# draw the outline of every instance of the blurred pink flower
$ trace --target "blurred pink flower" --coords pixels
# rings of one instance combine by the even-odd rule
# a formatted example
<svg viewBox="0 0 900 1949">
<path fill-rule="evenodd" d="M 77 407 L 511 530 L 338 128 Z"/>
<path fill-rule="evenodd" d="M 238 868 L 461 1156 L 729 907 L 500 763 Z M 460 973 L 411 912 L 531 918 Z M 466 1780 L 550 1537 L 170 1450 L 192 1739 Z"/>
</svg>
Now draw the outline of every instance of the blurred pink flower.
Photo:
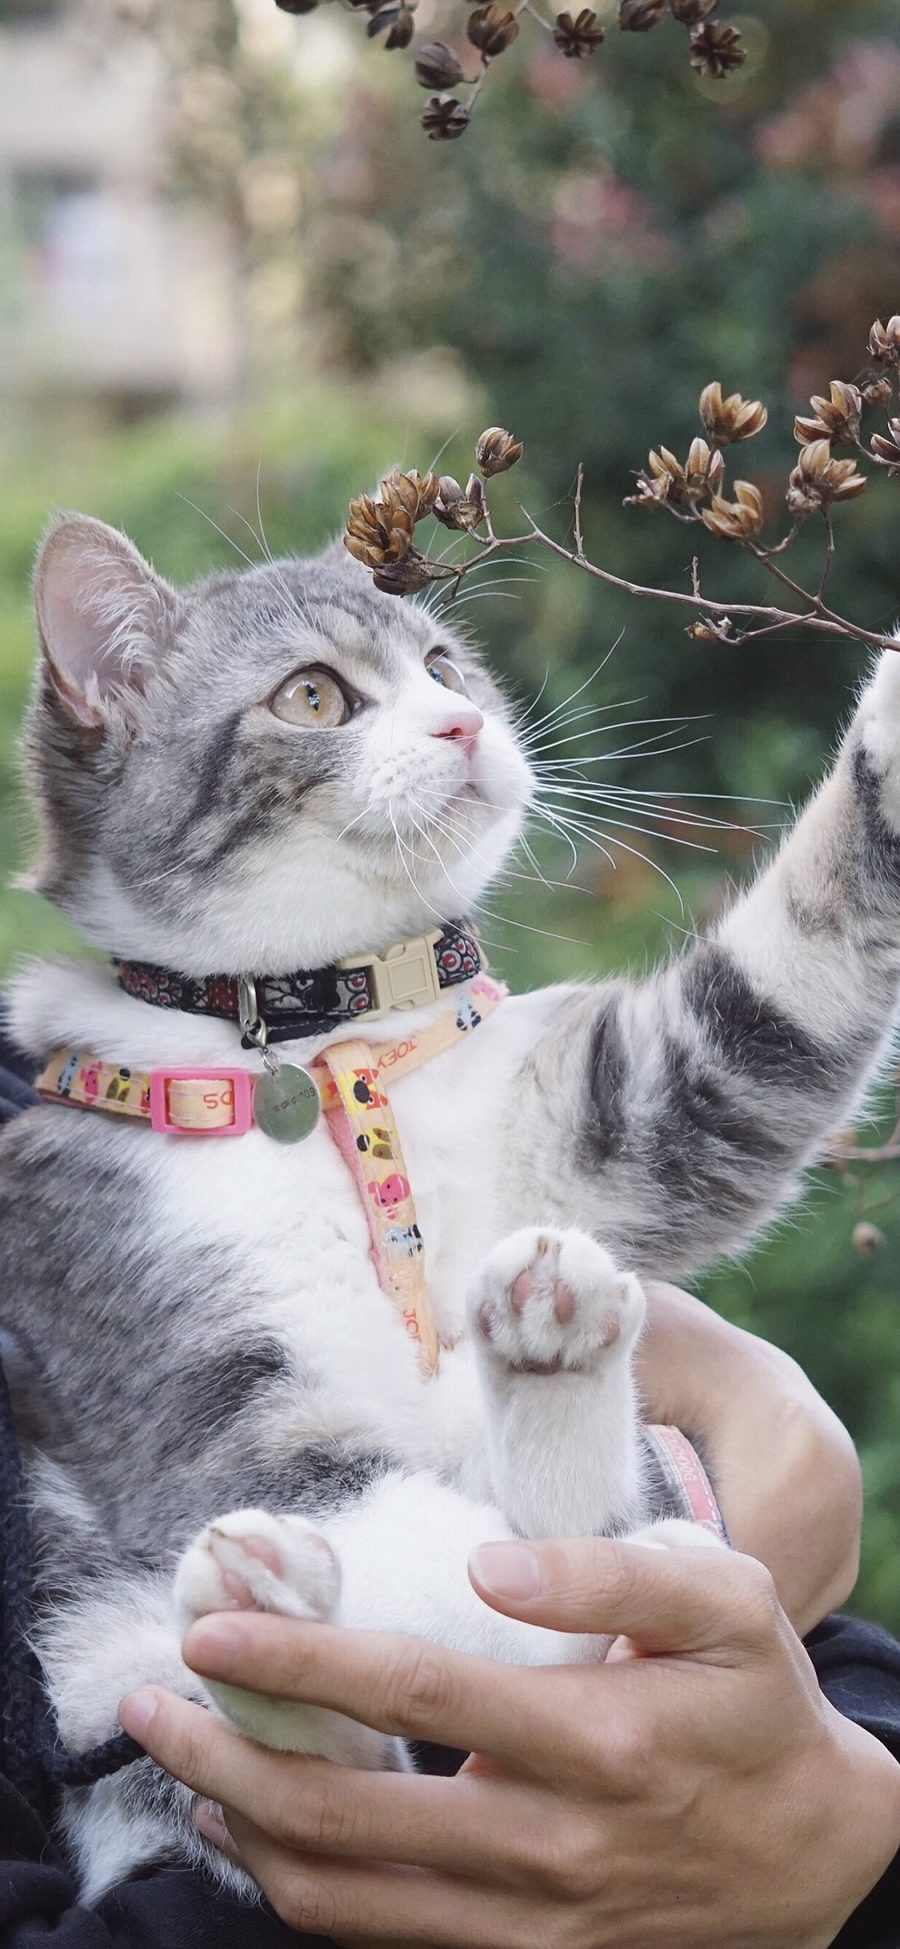
<svg viewBox="0 0 900 1949">
<path fill-rule="evenodd" d="M 900 47 L 889 40 L 850 40 L 828 72 L 799 90 L 784 110 L 763 122 L 757 137 L 757 151 L 763 163 L 780 168 L 816 167 L 826 172 L 863 172 L 876 157 L 881 136 L 888 122 L 900 112 Z"/>
<path fill-rule="evenodd" d="M 597 64 L 561 60 L 557 49 L 549 45 L 537 49 L 525 66 L 523 79 L 526 90 L 537 100 L 548 107 L 563 107 L 587 94 L 592 87 L 596 86 L 599 78 Z"/>
<path fill-rule="evenodd" d="M 548 240 L 557 256 L 572 266 L 587 269 L 603 265 L 615 268 L 665 269 L 673 263 L 675 254 L 671 241 L 655 222 L 650 205 L 639 191 L 596 166 L 571 169 L 556 186 Z"/>
</svg>

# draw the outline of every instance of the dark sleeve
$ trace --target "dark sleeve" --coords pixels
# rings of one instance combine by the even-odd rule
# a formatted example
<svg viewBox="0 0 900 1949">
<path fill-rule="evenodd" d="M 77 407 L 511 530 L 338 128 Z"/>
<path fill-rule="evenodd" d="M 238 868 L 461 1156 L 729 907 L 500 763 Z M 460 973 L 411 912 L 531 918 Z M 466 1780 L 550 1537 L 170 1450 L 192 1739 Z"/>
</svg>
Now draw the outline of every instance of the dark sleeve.
<svg viewBox="0 0 900 1949">
<path fill-rule="evenodd" d="M 0 1001 L 0 1125 L 11 1120 L 15 1115 L 31 1106 L 37 1099 L 31 1085 L 36 1069 L 34 1061 L 19 1050 L 9 1037 L 4 1008 Z"/>
<path fill-rule="evenodd" d="M 900 1645 L 882 1631 L 857 1619 L 839 1616 L 827 1620 L 806 1643 L 824 1694 L 842 1714 L 873 1734 L 900 1762 Z M 837 1937 L 833 1949 L 897 1949 L 900 1944 L 900 1852 L 883 1878 Z M 853 1846 L 853 1837 L 848 1835 L 848 1846 Z"/>
<path fill-rule="evenodd" d="M 123 1882 L 92 1908 L 80 1904 L 70 1877 L 39 1820 L 16 1790 L 0 1779 L 0 1833 L 3 1837 L 0 1865 L 0 1941 L 5 1949 L 45 1949 L 52 1936 L 53 1949 L 227 1949 L 299 1949 L 330 1949 L 322 1938 L 299 1937 L 262 1904 L 255 1906 L 216 1892 L 199 1874 L 186 1869 L 159 1869 Z"/>
</svg>

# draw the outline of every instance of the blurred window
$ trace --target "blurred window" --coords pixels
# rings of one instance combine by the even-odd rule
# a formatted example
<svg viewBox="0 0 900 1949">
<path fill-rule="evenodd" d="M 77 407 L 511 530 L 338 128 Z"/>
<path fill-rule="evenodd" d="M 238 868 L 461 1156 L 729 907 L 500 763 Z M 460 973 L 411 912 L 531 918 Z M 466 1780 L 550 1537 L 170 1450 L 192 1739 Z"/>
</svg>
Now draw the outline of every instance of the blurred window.
<svg viewBox="0 0 900 1949">
<path fill-rule="evenodd" d="M 0 27 L 11 24 L 41 25 L 52 21 L 60 16 L 63 10 L 63 0 L 0 0 Z"/>
<path fill-rule="evenodd" d="M 118 214 L 107 192 L 88 175 L 55 171 L 31 170 L 16 172 L 12 183 L 15 225 L 26 252 L 26 279 L 42 299 L 71 319 L 106 313 L 117 296 L 121 253 Z"/>
</svg>

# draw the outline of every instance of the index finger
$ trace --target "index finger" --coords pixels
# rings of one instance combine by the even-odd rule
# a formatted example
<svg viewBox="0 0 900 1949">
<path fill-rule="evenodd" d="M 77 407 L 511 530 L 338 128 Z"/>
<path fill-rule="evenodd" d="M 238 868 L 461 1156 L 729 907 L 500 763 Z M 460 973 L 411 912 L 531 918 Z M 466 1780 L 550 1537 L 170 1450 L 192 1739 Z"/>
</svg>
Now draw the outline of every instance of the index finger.
<svg viewBox="0 0 900 1949">
<path fill-rule="evenodd" d="M 332 1709 L 381 1732 L 478 1752 L 516 1768 L 559 1773 L 560 1746 L 570 1720 L 573 1736 L 586 1717 L 583 1687 L 590 1667 L 520 1666 L 489 1661 L 410 1637 L 355 1630 L 244 1611 L 206 1616 L 192 1626 L 182 1647 L 186 1664 L 203 1676 L 269 1695 Z"/>
</svg>

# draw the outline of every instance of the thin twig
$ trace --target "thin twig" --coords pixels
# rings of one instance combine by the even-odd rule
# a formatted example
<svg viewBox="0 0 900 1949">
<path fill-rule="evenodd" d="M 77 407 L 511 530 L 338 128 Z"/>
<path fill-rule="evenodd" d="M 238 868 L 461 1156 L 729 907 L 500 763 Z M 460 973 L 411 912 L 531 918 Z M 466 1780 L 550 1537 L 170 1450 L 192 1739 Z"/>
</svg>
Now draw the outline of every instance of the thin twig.
<svg viewBox="0 0 900 1949">
<path fill-rule="evenodd" d="M 634 597 L 664 602 L 697 613 L 697 595 L 642 585 L 603 568 L 549 536 L 523 506 L 521 510 L 529 525 L 529 533 L 512 536 L 494 536 L 487 542 L 474 535 L 477 552 L 448 575 L 446 564 L 433 563 L 436 575 L 444 579 L 455 579 L 458 586 L 474 568 L 502 549 L 510 549 L 538 543 L 557 557 L 568 562 L 606 584 Z M 795 584 L 772 565 L 772 572 L 798 595 L 806 606 L 803 613 L 758 603 L 726 603 L 702 598 L 702 606 L 710 615 L 728 619 L 738 615 L 756 619 L 774 633 L 779 629 L 796 628 L 800 623 L 818 633 L 866 642 L 878 648 L 900 648 L 891 637 L 868 631 L 822 607 L 810 592 Z M 766 563 L 763 552 L 751 544 L 746 544 L 751 552 Z"/>
<path fill-rule="evenodd" d="M 582 506 L 585 472 L 583 463 L 579 462 L 577 471 L 574 501 L 574 519 L 575 553 L 576 559 L 579 563 L 584 560 L 584 552 L 582 526 Z"/>
<path fill-rule="evenodd" d="M 827 534 L 827 542 L 821 577 L 817 593 L 817 601 L 821 603 L 833 564 L 835 547 L 832 515 L 830 509 L 825 511 L 824 516 Z"/>
</svg>

